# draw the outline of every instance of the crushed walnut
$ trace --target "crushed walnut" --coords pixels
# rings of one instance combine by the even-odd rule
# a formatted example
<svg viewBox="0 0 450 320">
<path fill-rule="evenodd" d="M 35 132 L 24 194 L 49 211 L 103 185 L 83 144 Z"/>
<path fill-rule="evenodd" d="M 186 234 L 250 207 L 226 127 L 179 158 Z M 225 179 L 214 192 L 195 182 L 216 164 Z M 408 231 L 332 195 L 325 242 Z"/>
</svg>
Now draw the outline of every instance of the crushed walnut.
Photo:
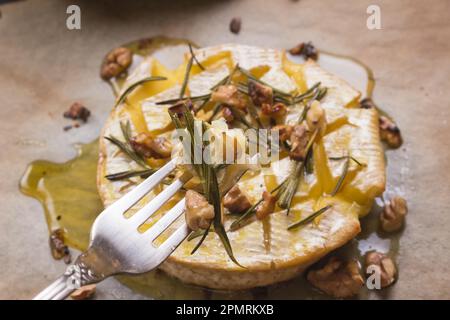
<svg viewBox="0 0 450 320">
<path fill-rule="evenodd" d="M 306 156 L 306 148 L 308 144 L 309 138 L 308 130 L 304 124 L 294 125 L 290 139 L 291 145 L 291 149 L 289 155 L 291 159 L 298 161 L 303 161 Z"/>
<path fill-rule="evenodd" d="M 193 110 L 193 104 L 191 100 L 189 99 L 185 99 L 187 100 L 182 100 L 169 107 L 169 112 L 170 112 L 178 116 L 179 117 L 181 117 L 186 110 Z"/>
<path fill-rule="evenodd" d="M 49 244 L 51 252 L 53 258 L 57 260 L 63 259 L 63 261 L 68 265 L 71 261 L 71 254 L 69 249 L 67 245 L 65 245 L 64 240 L 64 231 L 61 229 L 56 229 L 51 232 L 49 239 Z"/>
<path fill-rule="evenodd" d="M 145 158 L 167 158 L 171 156 L 172 148 L 172 144 L 167 138 L 163 137 L 159 137 L 153 138 L 150 134 L 146 133 L 140 133 L 132 138 L 130 142 L 133 149 L 139 154 Z"/>
<path fill-rule="evenodd" d="M 322 137 L 325 133 L 327 124 L 326 121 L 326 116 L 325 111 L 321 106 L 319 101 L 315 100 L 316 101 L 313 101 L 308 111 L 306 116 L 306 120 L 308 127 L 311 132 L 318 130 L 319 133 Z"/>
<path fill-rule="evenodd" d="M 401 229 L 404 223 L 405 217 L 407 215 L 408 211 L 407 203 L 405 199 L 398 196 L 394 196 L 389 203 L 385 205 L 381 214 L 380 215 L 380 224 L 383 231 L 388 232 L 392 232 L 397 231 Z"/>
<path fill-rule="evenodd" d="M 264 191 L 262 195 L 263 200 L 261 204 L 257 207 L 256 211 L 256 215 L 257 219 L 261 220 L 265 218 L 269 215 L 273 213 L 275 209 L 275 205 L 277 200 L 277 198 L 269 192 L 268 191 Z"/>
<path fill-rule="evenodd" d="M 233 85 L 222 85 L 217 88 L 211 95 L 211 101 L 216 102 L 222 103 L 232 107 L 236 107 L 238 109 L 246 111 L 246 102 L 245 98 L 242 93 L 239 92 L 237 87 Z"/>
<path fill-rule="evenodd" d="M 234 17 L 230 22 L 229 28 L 232 33 L 237 34 L 240 32 L 241 28 L 242 22 L 241 18 L 237 17 Z"/>
<path fill-rule="evenodd" d="M 307 278 L 310 283 L 327 294 L 337 298 L 346 298 L 351 297 L 357 294 L 365 283 L 359 271 L 358 263 L 354 260 L 352 260 L 345 262 L 336 257 L 332 257 L 322 269 L 308 271 Z"/>
<path fill-rule="evenodd" d="M 272 105 L 267 103 L 262 104 L 261 109 L 262 114 L 274 118 L 281 117 L 287 114 L 287 109 L 286 105 L 280 102 L 279 102 Z"/>
<path fill-rule="evenodd" d="M 360 108 L 367 109 L 371 109 L 376 108 L 376 106 L 372 99 L 368 97 L 363 99 L 360 102 Z"/>
<path fill-rule="evenodd" d="M 227 124 L 231 124 L 234 120 L 234 115 L 231 109 L 227 107 L 223 107 L 221 111 L 222 117 L 224 118 L 227 123 Z"/>
<path fill-rule="evenodd" d="M 385 141 L 389 147 L 393 148 L 397 148 L 401 146 L 403 142 L 402 136 L 400 130 L 396 124 L 386 116 L 380 116 L 379 119 L 380 136 L 381 140 Z"/>
<path fill-rule="evenodd" d="M 272 105 L 273 103 L 273 90 L 271 87 L 264 85 L 252 80 L 248 80 L 248 92 L 250 97 L 252 101 L 255 106 L 261 106 L 264 104 L 268 104 Z"/>
<path fill-rule="evenodd" d="M 103 62 L 101 68 L 101 72 L 100 74 L 102 79 L 107 80 L 117 76 L 123 72 L 131 65 L 132 61 L 132 53 L 130 49 L 124 47 L 120 47 L 115 49 L 108 53 Z"/>
<path fill-rule="evenodd" d="M 251 207 L 251 204 L 244 192 L 240 189 L 238 185 L 235 185 L 230 189 L 224 197 L 223 199 L 223 203 L 224 207 L 230 211 L 230 213 L 241 213 L 247 210 Z"/>
<path fill-rule="evenodd" d="M 64 112 L 63 116 L 66 118 L 71 118 L 69 119 L 77 120 L 79 119 L 83 121 L 83 122 L 87 122 L 88 119 L 91 114 L 90 110 L 85 107 L 85 106 L 78 102 L 74 102 L 69 108 L 68 110 Z"/>
<path fill-rule="evenodd" d="M 302 42 L 289 50 L 289 53 L 293 55 L 300 55 L 304 57 L 306 59 L 310 59 L 317 60 L 318 58 L 318 52 L 314 45 L 310 42 L 304 43 L 306 42 Z"/>
<path fill-rule="evenodd" d="M 208 203 L 208 202 L 204 196 L 193 190 L 187 190 L 185 197 L 186 204 L 185 205 L 185 219 L 188 226 L 191 230 L 196 231 L 200 229 L 208 229 L 211 223 L 214 218 L 214 209 L 212 205 Z"/>
<path fill-rule="evenodd" d="M 276 125 L 270 130 L 274 131 L 278 131 L 279 139 L 282 142 L 289 140 L 293 131 L 293 126 L 289 125 Z"/>
<path fill-rule="evenodd" d="M 86 285 L 79 288 L 73 292 L 70 296 L 73 300 L 84 300 L 92 298 L 95 294 L 96 290 L 96 285 L 94 284 L 89 284 L 91 285 Z"/>
<path fill-rule="evenodd" d="M 397 269 L 392 259 L 388 257 L 384 254 L 374 251 L 366 253 L 365 260 L 366 274 L 371 275 L 374 271 L 369 269 L 370 265 L 380 276 L 380 283 L 382 289 L 391 285 L 395 282 L 397 274 Z"/>
</svg>

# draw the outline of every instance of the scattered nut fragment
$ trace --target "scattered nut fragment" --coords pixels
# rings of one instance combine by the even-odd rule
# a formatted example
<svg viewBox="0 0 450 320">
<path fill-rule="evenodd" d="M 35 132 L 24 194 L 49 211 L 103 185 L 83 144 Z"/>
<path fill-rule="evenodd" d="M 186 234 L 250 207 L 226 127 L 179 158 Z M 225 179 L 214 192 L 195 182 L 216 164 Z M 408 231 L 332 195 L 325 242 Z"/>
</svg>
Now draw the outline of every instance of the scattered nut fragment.
<svg viewBox="0 0 450 320">
<path fill-rule="evenodd" d="M 277 198 L 267 191 L 264 191 L 262 196 L 263 200 L 256 210 L 256 215 L 257 219 L 261 220 L 265 218 L 269 215 L 274 212 L 275 206 L 277 199 Z"/>
<path fill-rule="evenodd" d="M 240 189 L 238 185 L 234 185 L 227 193 L 224 197 L 223 199 L 223 203 L 224 207 L 228 209 L 231 213 L 241 213 L 247 210 L 251 207 L 251 204 L 244 192 Z"/>
<path fill-rule="evenodd" d="M 132 61 L 132 53 L 130 49 L 124 47 L 120 47 L 115 49 L 108 53 L 103 62 L 101 68 L 101 78 L 104 80 L 108 80 L 115 77 L 123 72 L 131 65 Z"/>
<path fill-rule="evenodd" d="M 279 140 L 282 142 L 289 140 L 293 131 L 293 126 L 289 125 L 276 125 L 270 130 L 274 131 L 278 131 L 279 136 Z"/>
<path fill-rule="evenodd" d="M 234 116 L 230 108 L 227 107 L 223 107 L 221 112 L 223 117 L 228 124 L 232 123 L 234 120 Z"/>
<path fill-rule="evenodd" d="M 241 18 L 237 17 L 234 17 L 230 22 L 229 28 L 232 33 L 237 34 L 240 32 L 242 22 Z"/>
<path fill-rule="evenodd" d="M 304 124 L 294 125 L 290 139 L 291 145 L 291 149 L 289 155 L 291 159 L 298 161 L 303 161 L 306 156 L 306 148 L 308 144 L 309 138 L 308 132 L 306 127 Z"/>
<path fill-rule="evenodd" d="M 403 142 L 403 141 L 400 130 L 396 124 L 386 116 L 380 116 L 379 118 L 380 138 L 387 143 L 389 147 L 393 148 L 397 148 L 401 146 Z"/>
<path fill-rule="evenodd" d="M 327 294 L 339 298 L 347 298 L 356 295 L 364 284 L 364 281 L 360 273 L 358 264 L 354 259 L 347 262 L 340 260 L 336 257 L 332 257 L 322 269 L 308 271 L 307 280 L 314 286 L 318 288 Z"/>
<path fill-rule="evenodd" d="M 229 106 L 235 107 L 241 110 L 246 110 L 246 101 L 244 95 L 239 92 L 237 87 L 233 85 L 222 85 L 217 88 L 211 95 L 211 101 L 225 104 Z"/>
<path fill-rule="evenodd" d="M 271 87 L 267 86 L 264 85 L 252 80 L 248 80 L 248 92 L 250 97 L 252 101 L 255 106 L 261 106 L 264 104 L 268 104 L 272 105 L 273 103 L 273 90 Z"/>
<path fill-rule="evenodd" d="M 274 118 L 281 117 L 287 114 L 287 107 L 283 103 L 279 102 L 272 105 L 266 103 L 262 104 L 261 110 L 264 115 Z"/>
<path fill-rule="evenodd" d="M 186 99 L 178 102 L 170 107 L 169 108 L 169 112 L 170 112 L 177 115 L 179 117 L 181 117 L 186 110 L 193 110 L 193 105 L 191 100 L 190 99 Z"/>
<path fill-rule="evenodd" d="M 51 252 L 52 255 L 54 259 L 58 260 L 63 259 L 67 264 L 70 263 L 71 257 L 70 250 L 64 242 L 64 231 L 61 229 L 56 229 L 51 232 L 49 239 L 49 244 Z"/>
<path fill-rule="evenodd" d="M 86 285 L 81 287 L 73 292 L 70 296 L 73 300 L 82 300 L 89 299 L 93 297 L 96 291 L 96 285 L 94 284 L 89 284 L 91 285 Z"/>
<path fill-rule="evenodd" d="M 145 158 L 167 158 L 171 156 L 172 148 L 172 144 L 167 138 L 163 137 L 159 137 L 153 138 L 150 134 L 146 133 L 140 133 L 131 139 L 130 143 L 133 149 L 139 154 Z"/>
<path fill-rule="evenodd" d="M 373 266 L 373 267 L 380 276 L 380 284 L 382 289 L 389 286 L 395 282 L 397 274 L 397 269 L 392 259 L 381 253 L 373 251 L 366 254 L 365 259 L 366 274 L 371 275 L 373 271 L 371 272 L 368 270 L 369 266 Z"/>
<path fill-rule="evenodd" d="M 326 116 L 325 111 L 321 106 L 319 101 L 315 100 L 316 101 L 313 101 L 310 108 L 307 113 L 306 118 L 306 120 L 308 127 L 311 132 L 314 132 L 315 130 L 319 130 L 319 134 L 322 136 L 325 134 L 326 130 L 327 123 L 326 122 Z"/>
<path fill-rule="evenodd" d="M 304 43 L 306 42 L 302 42 L 289 50 L 289 53 L 293 55 L 300 55 L 304 56 L 305 60 L 310 58 L 314 60 L 318 60 L 318 52 L 314 45 L 310 42 Z"/>
<path fill-rule="evenodd" d="M 382 230 L 386 232 L 393 232 L 401 229 L 404 223 L 405 217 L 408 211 L 407 203 L 406 200 L 401 197 L 395 195 L 388 204 L 385 205 L 381 214 L 380 215 L 380 222 Z"/>
<path fill-rule="evenodd" d="M 360 102 L 360 108 L 367 109 L 371 109 L 376 108 L 376 106 L 371 98 L 368 97 L 363 99 Z"/>
<path fill-rule="evenodd" d="M 208 203 L 208 202 L 204 196 L 193 190 L 187 190 L 185 197 L 186 201 L 185 208 L 185 218 L 187 224 L 191 230 L 196 231 L 199 229 L 208 229 L 211 223 L 214 218 L 214 209 L 212 205 Z"/>
<path fill-rule="evenodd" d="M 68 118 L 75 120 L 79 119 L 83 121 L 83 122 L 87 122 L 87 120 L 91 114 L 89 110 L 79 102 L 75 102 L 70 106 L 68 110 L 64 112 L 63 117 Z"/>
</svg>

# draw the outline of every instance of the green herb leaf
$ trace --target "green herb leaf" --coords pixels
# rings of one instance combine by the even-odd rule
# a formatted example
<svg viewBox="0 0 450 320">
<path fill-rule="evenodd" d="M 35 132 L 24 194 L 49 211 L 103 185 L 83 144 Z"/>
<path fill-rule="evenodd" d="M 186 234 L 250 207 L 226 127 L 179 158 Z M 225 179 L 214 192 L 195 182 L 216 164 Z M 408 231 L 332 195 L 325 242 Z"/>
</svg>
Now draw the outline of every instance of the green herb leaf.
<svg viewBox="0 0 450 320">
<path fill-rule="evenodd" d="M 136 153 L 132 148 L 132 147 L 125 143 L 112 136 L 105 136 L 107 137 L 103 137 L 115 145 L 124 153 L 130 158 L 140 165 L 144 167 L 147 167 L 147 165 L 141 156 Z"/>
<path fill-rule="evenodd" d="M 291 230 L 298 227 L 303 226 L 311 222 L 317 217 L 322 214 L 326 211 L 332 207 L 332 205 L 328 205 L 324 207 L 315 212 L 306 218 L 297 222 L 294 223 L 288 226 L 287 230 Z"/>
<path fill-rule="evenodd" d="M 145 179 L 157 171 L 153 169 L 145 169 L 147 170 L 142 170 L 132 171 L 134 170 L 120 172 L 112 174 L 106 175 L 105 178 L 111 181 L 116 181 L 138 176 Z"/>
<path fill-rule="evenodd" d="M 205 67 L 200 63 L 195 55 L 191 44 L 189 42 L 188 46 L 189 46 L 190 53 L 196 63 L 200 68 L 201 70 L 205 70 Z"/>
<path fill-rule="evenodd" d="M 329 195 L 334 196 L 339 192 L 339 191 L 342 186 L 345 179 L 347 175 L 349 167 L 350 161 L 350 157 L 347 156 L 345 159 L 346 160 L 343 166 L 343 169 L 341 174 L 331 194 Z"/>
<path fill-rule="evenodd" d="M 261 198 L 254 204 L 245 212 L 230 225 L 230 230 L 232 231 L 236 230 L 241 227 L 242 227 L 246 220 L 247 220 L 256 213 L 256 209 L 258 206 L 263 200 L 263 198 Z M 271 191 L 272 194 L 277 191 L 281 189 L 285 184 L 287 180 L 287 179 Z"/>
<path fill-rule="evenodd" d="M 153 81 L 158 81 L 167 80 L 167 78 L 158 76 L 151 76 L 142 79 L 132 84 L 125 90 L 123 92 L 117 100 L 115 106 L 113 107 L 116 107 L 125 101 L 128 95 L 137 87 L 145 83 Z"/>
</svg>

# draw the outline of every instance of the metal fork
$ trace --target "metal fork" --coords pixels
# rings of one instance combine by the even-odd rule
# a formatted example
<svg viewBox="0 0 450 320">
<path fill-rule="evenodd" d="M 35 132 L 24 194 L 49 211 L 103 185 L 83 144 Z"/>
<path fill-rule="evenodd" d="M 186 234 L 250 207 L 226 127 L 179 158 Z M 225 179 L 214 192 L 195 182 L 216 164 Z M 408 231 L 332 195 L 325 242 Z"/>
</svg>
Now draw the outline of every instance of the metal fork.
<svg viewBox="0 0 450 320">
<path fill-rule="evenodd" d="M 184 212 L 185 198 L 181 200 L 149 229 L 143 233 L 137 231 L 138 227 L 161 207 L 165 203 L 183 186 L 184 182 L 180 179 L 175 180 L 153 199 L 128 219 L 123 214 L 147 194 L 175 169 L 177 159 L 173 159 L 127 194 L 105 209 L 96 219 L 91 229 L 89 249 L 85 252 L 79 255 L 74 264 L 69 266 L 63 275 L 36 296 L 33 300 L 62 300 L 78 288 L 85 285 L 99 282 L 110 276 L 123 273 L 136 274 L 147 272 L 159 266 L 177 247 L 188 235 L 190 231 L 185 222 L 161 244 L 157 247 L 153 244 L 154 240 L 176 220 Z"/>
</svg>

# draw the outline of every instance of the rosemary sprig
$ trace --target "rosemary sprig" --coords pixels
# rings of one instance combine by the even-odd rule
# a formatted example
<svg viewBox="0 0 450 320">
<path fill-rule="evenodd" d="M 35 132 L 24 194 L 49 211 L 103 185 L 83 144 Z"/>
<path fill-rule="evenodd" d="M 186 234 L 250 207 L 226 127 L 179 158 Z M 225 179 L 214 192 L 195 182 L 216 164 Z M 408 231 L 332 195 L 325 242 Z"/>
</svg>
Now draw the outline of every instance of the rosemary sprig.
<svg viewBox="0 0 450 320">
<path fill-rule="evenodd" d="M 105 136 L 107 137 L 103 137 L 115 145 L 124 153 L 130 158 L 143 167 L 147 167 L 147 165 L 140 155 L 137 154 L 128 144 L 123 142 L 112 136 Z"/>
<path fill-rule="evenodd" d="M 194 59 L 194 58 L 195 57 L 191 56 L 188 62 L 185 73 L 184 77 L 180 91 L 179 96 L 180 99 L 184 97 L 187 86 L 189 80 L 189 76 L 191 71 Z"/>
<path fill-rule="evenodd" d="M 267 83 L 257 78 L 250 73 L 251 72 L 247 70 L 239 66 L 238 65 L 238 70 L 250 79 L 259 83 L 265 86 L 267 86 L 271 88 L 273 90 L 274 94 L 280 98 L 282 97 L 287 98 L 292 98 L 292 95 L 274 87 Z"/>
<path fill-rule="evenodd" d="M 205 67 L 200 63 L 195 55 L 191 44 L 189 42 L 188 46 L 189 46 L 190 53 L 193 58 L 195 62 L 200 68 L 201 70 L 205 70 Z"/>
<path fill-rule="evenodd" d="M 205 69 L 199 62 L 196 57 L 193 51 L 191 44 L 189 44 L 189 48 L 191 55 L 191 57 L 189 58 L 181 88 L 179 96 L 180 99 L 184 97 L 187 87 L 189 80 L 190 73 L 194 62 L 203 70 Z"/>
<path fill-rule="evenodd" d="M 331 157 L 328 159 L 333 160 L 341 160 L 345 159 L 346 160 L 343 166 L 343 169 L 341 174 L 333 190 L 330 195 L 334 196 L 338 193 L 341 188 L 346 177 L 347 176 L 351 160 L 355 162 L 355 163 L 360 166 L 364 166 L 366 165 L 357 160 L 353 157 L 349 155 L 345 155 L 347 156 L 339 157 Z"/>
<path fill-rule="evenodd" d="M 288 226 L 287 230 L 291 230 L 300 226 L 306 225 L 307 224 L 314 220 L 317 217 L 322 214 L 326 211 L 332 207 L 332 205 L 328 205 L 324 207 L 315 212 L 306 218 L 297 222 L 294 223 Z"/>
<path fill-rule="evenodd" d="M 358 160 L 352 156 L 350 155 L 346 155 L 348 156 L 333 157 L 329 157 L 330 160 L 337 161 L 342 160 L 344 159 L 349 158 L 357 164 L 357 165 L 361 166 L 365 166 L 367 165 L 363 163 Z"/>
<path fill-rule="evenodd" d="M 118 98 L 114 106 L 115 107 L 116 107 L 125 101 L 129 94 L 137 87 L 145 83 L 153 81 L 160 81 L 167 80 L 167 78 L 166 77 L 156 76 L 149 76 L 151 77 L 146 77 L 132 84 L 125 90 L 123 92 Z"/>
<path fill-rule="evenodd" d="M 262 203 L 263 199 L 264 198 L 261 198 L 254 204 L 245 212 L 230 225 L 230 230 L 233 231 L 239 228 L 244 224 L 246 220 L 256 213 L 256 208 Z M 286 180 L 283 181 L 283 182 L 271 191 L 272 194 L 282 188 L 283 186 L 286 182 Z"/>
<path fill-rule="evenodd" d="M 174 104 L 188 99 L 192 101 L 193 102 L 202 101 L 210 98 L 211 94 L 207 94 L 198 96 L 190 97 L 186 97 L 170 99 L 156 102 L 155 104 L 158 105 L 163 105 Z"/>
<path fill-rule="evenodd" d="M 222 222 L 222 209 L 220 192 L 216 174 L 216 167 L 212 164 L 208 164 L 203 161 L 199 164 L 196 164 L 192 161 L 194 169 L 202 182 L 203 186 L 203 193 L 208 201 L 214 208 L 214 218 L 212 223 L 215 231 L 219 237 L 230 259 L 236 264 L 242 267 L 234 256 L 232 248 L 226 232 Z M 185 120 L 187 130 L 191 137 L 191 143 L 190 147 L 191 151 L 191 158 L 193 157 L 195 148 L 199 148 L 203 155 L 206 146 L 204 145 L 197 146 L 194 131 L 195 121 L 191 112 L 187 109 L 182 113 Z M 192 252 L 193 253 L 197 250 L 206 238 L 206 237 L 209 232 L 209 227 L 204 233 L 200 240 L 194 248 Z M 175 127 L 180 128 L 182 125 L 177 115 L 171 113 L 171 117 L 174 123 Z M 206 123 L 202 122 L 201 123 L 204 129 L 206 127 Z"/>
<path fill-rule="evenodd" d="M 301 162 L 295 162 L 293 168 L 287 179 L 286 186 L 279 190 L 278 199 L 278 206 L 283 209 L 287 209 L 287 214 L 289 214 L 290 209 L 293 198 L 298 188 L 300 181 L 303 176 L 304 170 L 306 165 L 306 161 Z M 318 133 L 316 129 L 310 138 L 306 147 L 306 154 L 309 153 L 312 147 Z"/>
<path fill-rule="evenodd" d="M 154 169 L 146 169 L 144 170 L 138 170 L 134 171 L 132 170 L 120 172 L 112 174 L 106 175 L 105 178 L 111 181 L 116 181 L 125 179 L 133 177 L 137 177 L 146 178 L 156 172 L 156 170 Z"/>
</svg>

